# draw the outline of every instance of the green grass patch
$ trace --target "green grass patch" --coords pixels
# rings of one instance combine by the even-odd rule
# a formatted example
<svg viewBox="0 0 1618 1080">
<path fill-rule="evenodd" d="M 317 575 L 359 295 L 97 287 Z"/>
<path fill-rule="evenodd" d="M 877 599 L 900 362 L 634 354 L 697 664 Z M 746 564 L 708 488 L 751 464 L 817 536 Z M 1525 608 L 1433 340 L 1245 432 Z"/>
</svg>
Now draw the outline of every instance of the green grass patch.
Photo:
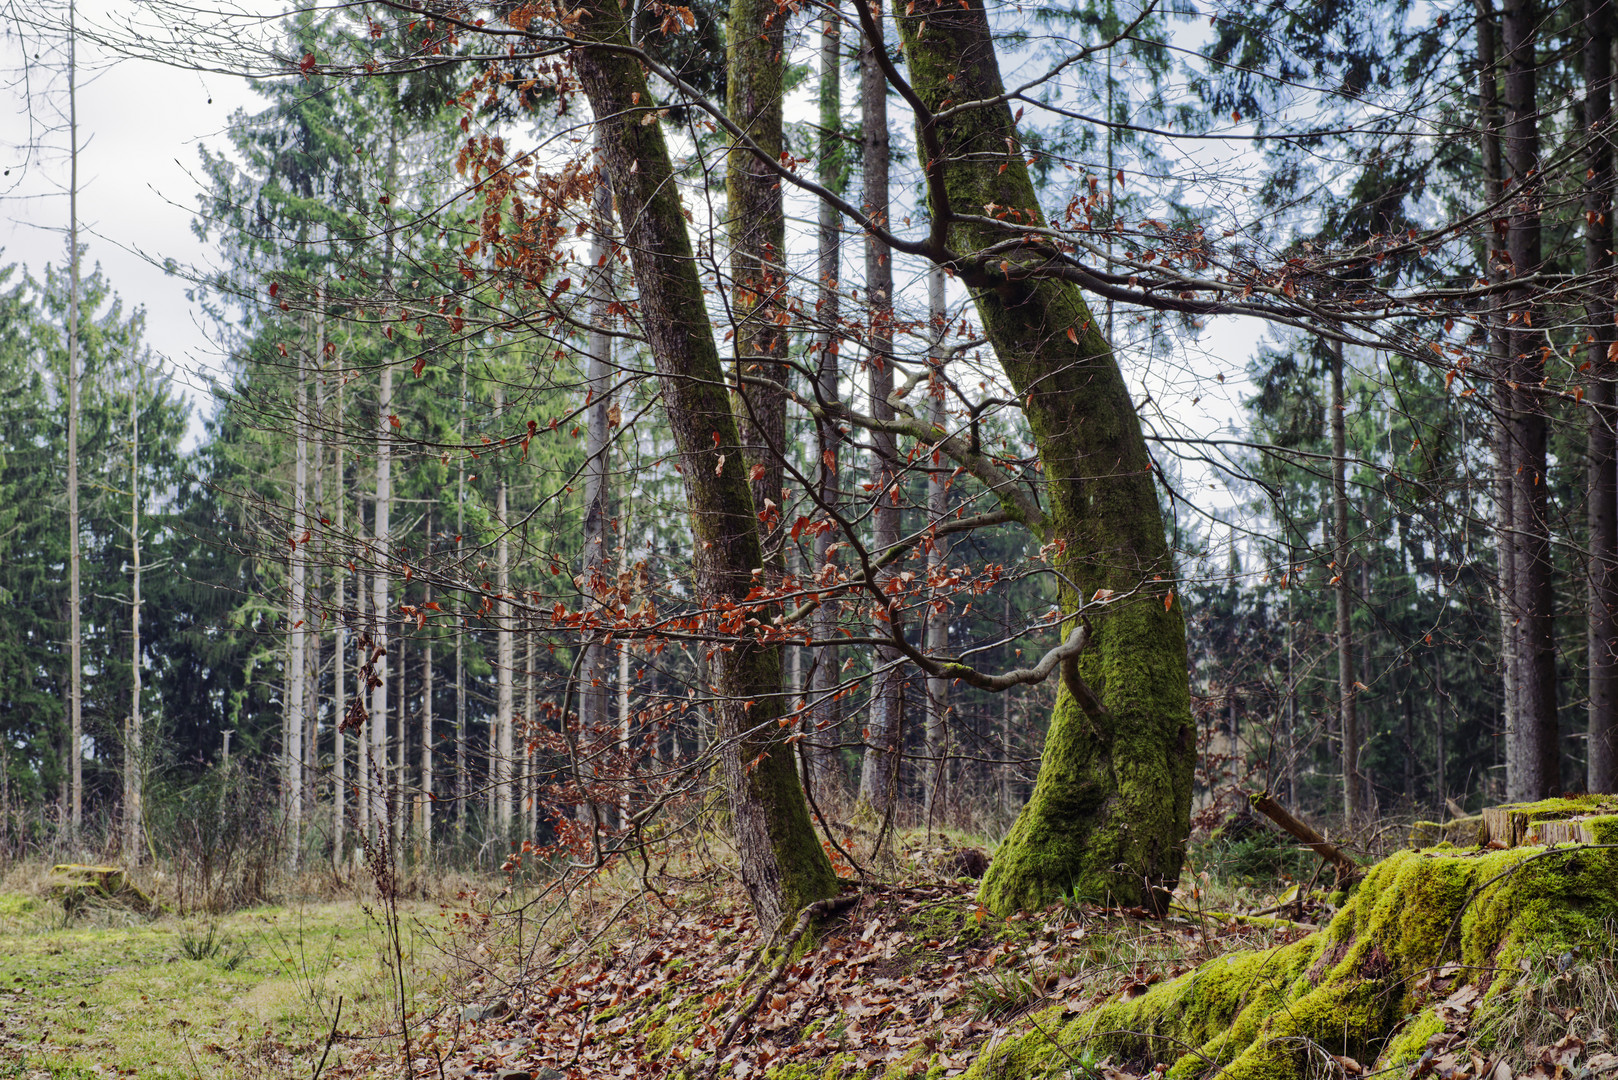
<svg viewBox="0 0 1618 1080">
<path fill-rule="evenodd" d="M 0 1060 L 23 1060 L 27 1074 L 60 1077 L 120 1074 L 160 1080 L 263 1075 L 309 1075 L 324 1046 L 339 996 L 344 999 L 340 1032 L 361 1036 L 373 1052 L 375 1032 L 386 1029 L 394 1011 L 383 954 L 385 933 L 359 902 L 324 903 L 297 908 L 261 907 L 209 919 L 166 916 L 151 920 L 108 908 L 65 919 L 60 905 L 3 895 L 0 904 Z M 407 985 L 424 987 L 428 980 L 424 958 L 407 956 Z M 345 1056 L 346 1040 L 338 1038 L 328 1069 Z M 407 918 L 406 940 L 416 940 Z"/>
</svg>

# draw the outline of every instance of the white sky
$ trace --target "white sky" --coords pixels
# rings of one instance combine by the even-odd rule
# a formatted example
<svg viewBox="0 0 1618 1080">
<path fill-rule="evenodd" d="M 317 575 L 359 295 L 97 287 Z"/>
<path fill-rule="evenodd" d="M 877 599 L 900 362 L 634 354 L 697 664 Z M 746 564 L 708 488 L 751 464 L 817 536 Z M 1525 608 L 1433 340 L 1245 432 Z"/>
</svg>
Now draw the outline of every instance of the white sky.
<svg viewBox="0 0 1618 1080">
<path fill-rule="evenodd" d="M 198 146 L 223 147 L 228 116 L 238 107 L 257 108 L 257 99 L 244 80 L 129 59 L 113 62 L 89 44 L 80 44 L 77 108 L 80 136 L 78 214 L 87 267 L 98 262 L 127 307 L 145 307 L 148 343 L 176 374 L 218 368 L 219 352 L 198 309 L 186 298 L 186 281 L 163 272 L 162 260 L 206 265 L 211 254 L 189 228 L 198 192 Z M 14 83 L 0 120 L 2 167 L 11 171 L 0 182 L 0 265 L 22 264 L 37 278 L 47 263 L 64 263 L 68 220 L 66 78 L 48 65 L 52 56 L 40 47 L 41 64 L 29 72 L 26 87 Z M 23 45 L 32 60 L 37 40 L 8 15 L 2 54 L 9 79 L 16 79 Z M 106 6 L 81 7 L 81 21 L 105 17 Z M 45 143 L 30 153 L 25 144 L 31 134 Z M 196 392 L 199 381 L 180 375 Z"/>
</svg>

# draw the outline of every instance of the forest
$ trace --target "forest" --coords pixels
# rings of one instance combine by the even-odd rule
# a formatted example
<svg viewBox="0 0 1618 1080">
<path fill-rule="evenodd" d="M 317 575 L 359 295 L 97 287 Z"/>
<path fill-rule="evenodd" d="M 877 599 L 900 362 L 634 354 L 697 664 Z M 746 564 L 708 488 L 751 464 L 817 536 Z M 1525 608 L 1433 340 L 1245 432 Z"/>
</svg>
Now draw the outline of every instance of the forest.
<svg viewBox="0 0 1618 1080">
<path fill-rule="evenodd" d="M 30 139 L 54 140 L 66 198 L 27 209 L 64 242 L 40 268 L 0 255 L 0 927 L 24 986 L 66 949 L 100 965 L 79 1008 L 139 1013 L 157 926 L 207 978 L 303 978 L 249 1043 L 210 1033 L 188 1063 L 108 1033 L 130 1075 L 715 1076 L 1233 1077 L 1618 1076 L 1618 296 L 1613 4 L 1215 1 L 671 1 L 381 0 L 270 13 L 155 1 L 98 14 L 49 5 L 5 15 Z M 217 350 L 199 385 L 151 340 L 147 309 L 125 302 L 79 220 L 78 50 L 249 81 L 254 103 L 197 143 L 192 228 L 207 261 L 146 256 L 182 281 Z M 88 1075 L 95 1035 L 24 1051 L 70 1021 L 66 997 L 0 1023 L 18 1077 Z M 379 945 L 310 972 L 303 937 Z"/>
</svg>

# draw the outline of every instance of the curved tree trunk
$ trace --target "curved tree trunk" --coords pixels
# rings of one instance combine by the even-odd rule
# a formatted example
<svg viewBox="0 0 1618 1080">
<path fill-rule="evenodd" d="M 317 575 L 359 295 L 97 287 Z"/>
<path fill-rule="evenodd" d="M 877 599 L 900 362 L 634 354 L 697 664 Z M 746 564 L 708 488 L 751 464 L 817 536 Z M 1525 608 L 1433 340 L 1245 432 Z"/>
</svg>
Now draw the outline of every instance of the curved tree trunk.
<svg viewBox="0 0 1618 1080">
<path fill-rule="evenodd" d="M 619 51 L 630 43 L 623 11 L 617 4 L 586 7 L 577 27 L 576 70 L 596 117 L 636 282 L 644 331 L 660 376 L 664 406 L 675 441 L 690 512 L 696 596 L 709 613 L 747 597 L 764 556 L 747 467 L 676 186 L 669 152 L 642 69 L 636 60 Z M 810 902 L 836 893 L 836 875 L 814 832 L 784 729 L 780 650 L 741 637 L 727 650 L 715 649 L 712 656 L 715 708 L 743 880 L 761 924 L 772 928 Z"/>
<path fill-rule="evenodd" d="M 1051 253 L 1032 244 L 986 259 L 954 258 L 949 265 L 971 290 L 982 325 L 1022 403 L 1041 456 L 1048 506 L 1048 540 L 1058 543 L 1057 565 L 1071 583 L 1061 594 L 1062 608 L 1072 615 L 1104 589 L 1116 599 L 1086 608 L 1095 636 L 1079 667 L 1101 704 L 1086 712 L 1064 682 L 1053 714 L 1035 790 L 997 854 L 982 885 L 981 899 L 998 913 L 1036 906 L 1067 892 L 1127 904 L 1158 903 L 1178 879 L 1189 820 L 1195 737 L 1190 714 L 1184 625 L 1146 444 L 1119 366 L 1078 288 L 1036 275 Z M 987 204 L 1023 223 L 1044 223 L 1007 104 L 999 103 L 935 118 L 919 116 L 932 213 L 953 252 L 974 253 L 1019 234 L 984 213 Z M 932 114 L 951 102 L 991 100 L 1005 93 L 981 0 L 919 0 L 898 17 L 912 88 Z"/>
</svg>

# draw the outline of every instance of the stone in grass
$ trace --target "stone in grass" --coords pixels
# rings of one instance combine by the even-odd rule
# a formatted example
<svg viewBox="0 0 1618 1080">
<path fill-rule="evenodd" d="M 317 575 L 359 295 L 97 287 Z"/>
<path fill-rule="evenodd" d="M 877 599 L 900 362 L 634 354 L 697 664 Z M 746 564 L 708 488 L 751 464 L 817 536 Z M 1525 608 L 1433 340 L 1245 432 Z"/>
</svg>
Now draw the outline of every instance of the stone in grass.
<svg viewBox="0 0 1618 1080">
<path fill-rule="evenodd" d="M 52 868 L 49 880 L 51 897 L 58 899 L 69 909 L 77 909 L 91 902 L 124 906 L 142 913 L 157 908 L 150 897 L 130 881 L 127 872 L 120 867 L 79 864 L 58 864 Z"/>
<path fill-rule="evenodd" d="M 974 1061 L 968 1077 L 1013 1080 L 1063 1073 L 1075 1061 L 1111 1060 L 1145 1068 L 1162 1067 L 1170 1080 L 1290 1080 L 1308 1074 L 1308 1053 L 1321 1050 L 1378 1071 L 1412 1067 L 1435 1036 L 1443 1033 L 1457 993 L 1464 991 L 1473 1031 L 1520 1009 L 1532 971 L 1555 972 L 1558 957 L 1607 938 L 1609 921 L 1618 917 L 1618 851 L 1581 845 L 1492 848 L 1467 851 L 1444 845 L 1430 850 L 1400 852 L 1374 865 L 1328 926 L 1290 945 L 1219 957 L 1138 997 L 1122 997 L 1075 1016 L 1059 1006 L 1032 1017 L 1025 1034 L 1001 1041 Z M 1578 818 L 1585 833 L 1610 843 L 1618 822 L 1592 799 L 1588 807 L 1557 806 L 1561 819 Z M 1549 808 L 1534 806 L 1530 820 Z"/>
</svg>

